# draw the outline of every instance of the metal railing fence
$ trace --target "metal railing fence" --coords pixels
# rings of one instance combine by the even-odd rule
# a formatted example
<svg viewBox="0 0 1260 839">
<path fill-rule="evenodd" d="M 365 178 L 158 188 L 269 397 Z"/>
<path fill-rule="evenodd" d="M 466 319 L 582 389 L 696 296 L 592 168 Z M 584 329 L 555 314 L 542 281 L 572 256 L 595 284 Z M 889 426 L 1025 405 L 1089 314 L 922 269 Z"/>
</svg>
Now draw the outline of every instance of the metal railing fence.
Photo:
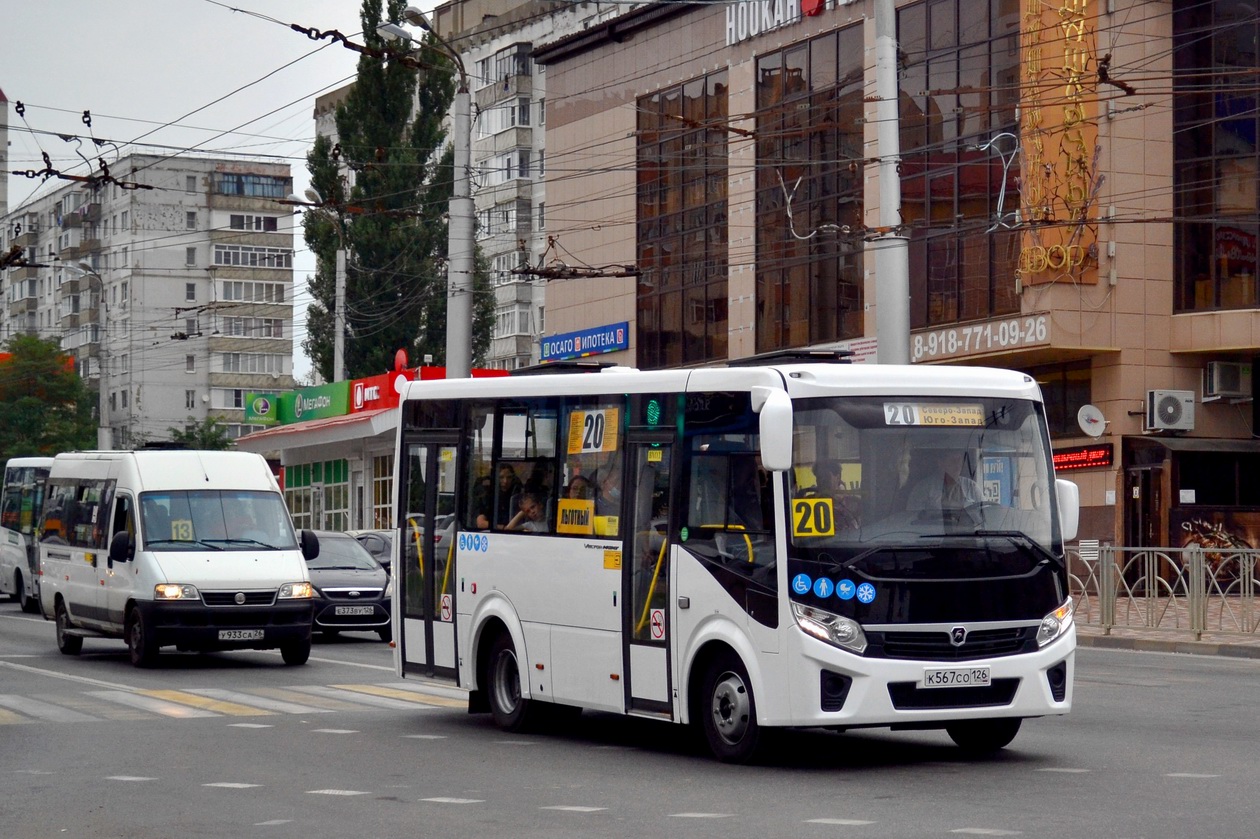
<svg viewBox="0 0 1260 839">
<path fill-rule="evenodd" d="M 1256 603 L 1260 549 L 1221 549 L 1190 546 L 1183 548 L 1106 546 L 1084 540 L 1068 549 L 1070 591 L 1076 605 L 1076 620 L 1082 624 L 1100 626 L 1106 634 L 1117 627 L 1190 631 L 1198 641 L 1204 632 L 1260 635 L 1260 604 Z"/>
</svg>

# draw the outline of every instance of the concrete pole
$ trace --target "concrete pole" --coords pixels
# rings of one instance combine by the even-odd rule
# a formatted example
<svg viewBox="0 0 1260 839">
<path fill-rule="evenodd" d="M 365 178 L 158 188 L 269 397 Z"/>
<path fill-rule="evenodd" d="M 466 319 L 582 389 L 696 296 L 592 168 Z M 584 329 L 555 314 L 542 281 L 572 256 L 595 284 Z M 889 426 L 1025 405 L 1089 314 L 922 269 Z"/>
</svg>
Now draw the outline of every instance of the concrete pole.
<svg viewBox="0 0 1260 839">
<path fill-rule="evenodd" d="M 449 210 L 448 231 L 448 292 L 446 336 L 446 378 L 468 378 L 471 374 L 471 338 L 473 315 L 472 295 L 474 270 L 474 205 L 470 191 L 469 173 L 471 153 L 471 100 L 466 76 L 460 67 L 459 88 L 454 96 L 452 114 L 454 164 L 453 189 Z"/>
<path fill-rule="evenodd" d="M 877 148 L 879 160 L 880 227 L 901 229 L 901 208 L 899 130 L 899 94 L 894 0 L 874 0 L 876 40 Z M 876 300 L 877 362 L 883 364 L 905 364 L 910 362 L 910 327 L 908 239 L 903 233 L 884 233 L 867 245 L 866 253 L 873 256 L 876 270 Z"/>
<path fill-rule="evenodd" d="M 334 313 L 334 361 L 332 373 L 332 381 L 342 381 L 345 377 L 345 366 L 344 362 L 345 340 L 346 276 L 346 252 L 344 244 L 336 250 L 336 261 Z"/>
</svg>

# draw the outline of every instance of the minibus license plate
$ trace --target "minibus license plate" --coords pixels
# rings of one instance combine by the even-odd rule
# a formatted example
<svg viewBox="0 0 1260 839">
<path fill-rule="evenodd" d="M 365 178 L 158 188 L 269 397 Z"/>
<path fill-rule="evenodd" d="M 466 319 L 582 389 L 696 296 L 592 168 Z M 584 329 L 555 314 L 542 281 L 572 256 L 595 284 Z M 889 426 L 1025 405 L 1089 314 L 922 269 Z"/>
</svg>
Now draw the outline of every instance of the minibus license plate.
<svg viewBox="0 0 1260 839">
<path fill-rule="evenodd" d="M 374 612 L 374 606 L 336 606 L 334 614 L 338 616 L 371 616 Z"/>
<path fill-rule="evenodd" d="M 260 640 L 264 638 L 264 630 L 260 629 L 252 629 L 248 630 L 219 630 L 217 639 L 226 641 Z"/>
<path fill-rule="evenodd" d="M 925 689 L 959 687 L 987 687 L 991 685 L 991 675 L 990 668 L 986 666 L 979 667 L 945 668 L 931 668 L 925 669 L 921 687 Z"/>
</svg>

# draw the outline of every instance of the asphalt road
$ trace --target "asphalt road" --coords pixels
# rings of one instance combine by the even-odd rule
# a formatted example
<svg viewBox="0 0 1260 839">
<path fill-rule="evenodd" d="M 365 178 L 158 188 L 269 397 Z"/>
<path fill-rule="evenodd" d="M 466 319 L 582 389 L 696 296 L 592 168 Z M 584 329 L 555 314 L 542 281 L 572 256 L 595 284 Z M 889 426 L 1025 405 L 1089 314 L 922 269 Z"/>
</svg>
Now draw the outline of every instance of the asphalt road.
<svg viewBox="0 0 1260 839">
<path fill-rule="evenodd" d="M 1257 798 L 1255 687 L 1260 683 L 1260 661 L 1091 649 L 1079 651 L 1075 711 L 1068 717 L 1027 722 L 1013 746 L 992 760 L 966 761 L 942 732 L 796 732 L 782 736 L 763 765 L 735 768 L 715 763 L 689 732 L 676 726 L 588 713 L 558 732 L 505 735 L 484 716 L 468 716 L 456 690 L 393 677 L 389 648 L 367 633 L 317 643 L 308 666 L 285 667 L 276 653 L 163 654 L 153 671 L 131 668 L 121 642 L 88 641 L 79 659 L 58 654 L 51 626 L 0 603 L 0 835 L 11 839 L 193 837 L 549 837 L 917 837 L 962 836 L 1167 837 L 1254 836 Z"/>
</svg>

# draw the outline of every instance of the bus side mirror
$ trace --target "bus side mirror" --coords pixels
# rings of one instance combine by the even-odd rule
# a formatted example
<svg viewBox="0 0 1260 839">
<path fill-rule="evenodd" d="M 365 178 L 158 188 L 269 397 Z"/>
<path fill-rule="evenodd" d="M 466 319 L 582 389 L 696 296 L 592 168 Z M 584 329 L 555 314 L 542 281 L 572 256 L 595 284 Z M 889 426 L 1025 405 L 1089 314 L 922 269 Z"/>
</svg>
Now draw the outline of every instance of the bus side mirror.
<svg viewBox="0 0 1260 839">
<path fill-rule="evenodd" d="M 135 546 L 132 535 L 126 531 L 118 531 L 111 541 L 108 558 L 110 564 L 125 562 L 134 558 Z"/>
<path fill-rule="evenodd" d="M 313 531 L 302 529 L 299 535 L 299 541 L 302 553 L 305 560 L 310 560 L 319 556 L 320 549 L 317 535 Z"/>
<path fill-rule="evenodd" d="M 786 392 L 778 389 L 759 386 L 752 388 L 752 407 L 759 415 L 760 454 L 762 467 L 770 471 L 785 471 L 792 468 L 793 406 Z"/>
<path fill-rule="evenodd" d="M 1079 525 L 1079 488 L 1074 482 L 1063 479 L 1056 479 L 1055 483 L 1060 519 L 1062 539 L 1066 543 L 1076 539 Z"/>
</svg>

